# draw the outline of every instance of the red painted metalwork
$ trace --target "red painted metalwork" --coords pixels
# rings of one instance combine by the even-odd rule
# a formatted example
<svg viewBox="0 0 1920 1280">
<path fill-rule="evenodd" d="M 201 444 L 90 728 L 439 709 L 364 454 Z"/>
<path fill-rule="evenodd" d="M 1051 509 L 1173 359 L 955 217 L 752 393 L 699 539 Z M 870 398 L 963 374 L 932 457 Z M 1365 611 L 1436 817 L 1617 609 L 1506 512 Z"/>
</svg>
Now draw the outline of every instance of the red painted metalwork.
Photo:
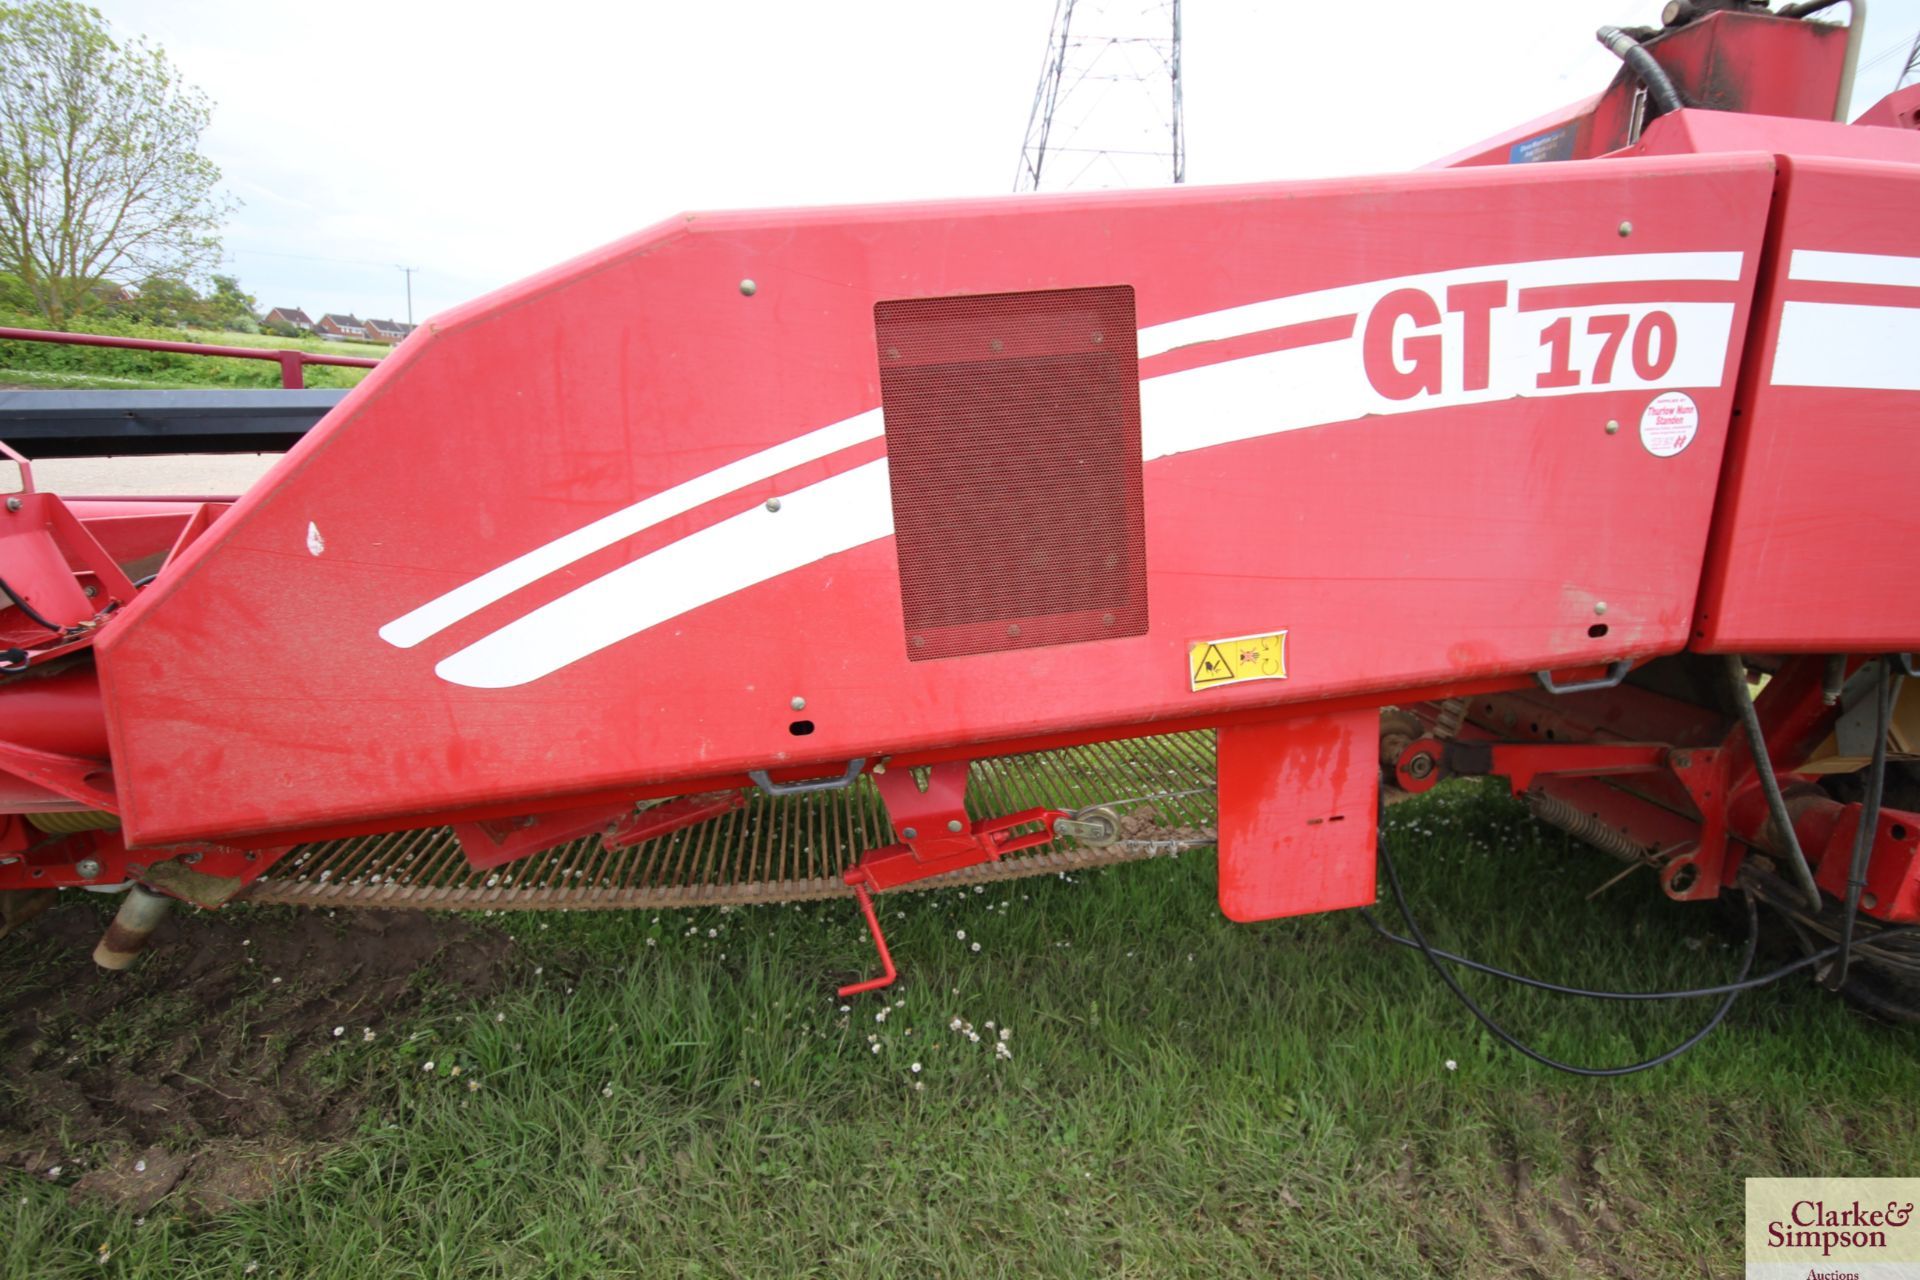
<svg viewBox="0 0 1920 1280">
<path fill-rule="evenodd" d="M 604 844 L 610 850 L 628 847 L 714 818 L 741 807 L 746 803 L 744 795 L 738 790 L 725 790 L 683 797 L 661 803 L 632 814 L 618 822 L 605 838 Z"/>
<path fill-rule="evenodd" d="M 1905 162 L 1783 158 L 1768 251 L 1773 267 L 1758 297 L 1756 339 L 1762 355 L 1743 367 L 1723 500 L 1705 564 L 1694 648 L 1715 652 L 1883 652 L 1920 646 L 1920 596 L 1890 587 L 1912 568 L 1912 548 L 1920 543 L 1920 509 L 1907 468 L 1888 461 L 1911 455 L 1913 423 L 1920 417 L 1920 377 L 1911 339 L 1920 333 L 1920 278 L 1913 221 L 1901 210 L 1920 206 L 1920 132 L 1862 128 L 1849 131 L 1881 142 L 1880 155 Z"/>
<path fill-rule="evenodd" d="M 900 842 L 870 851 L 842 876 L 846 883 L 880 891 L 984 862 L 1053 840 L 1052 822 L 1068 814 L 1039 806 L 997 818 L 973 820 L 966 813 L 965 798 L 969 772 L 967 761 L 937 764 L 920 771 L 898 768 L 872 775 Z"/>
<path fill-rule="evenodd" d="M 1507 778 L 1516 794 L 1530 789 L 1537 778 L 1550 775 L 1572 775 L 1604 777 L 1655 772 L 1667 766 L 1671 749 L 1664 745 L 1633 745 L 1566 743 L 1557 745 L 1493 744 L 1485 746 L 1473 769 L 1455 768 L 1452 772 L 1497 775 Z M 1433 766 L 1447 757 L 1445 744 L 1433 739 L 1421 739 L 1410 745 L 1396 763 L 1396 775 L 1401 788 L 1415 794 L 1431 789 L 1445 774 Z"/>
<path fill-rule="evenodd" d="M 1745 735 L 1734 725 L 1723 730 L 1722 745 L 1659 747 L 1586 744 L 1637 728 L 1647 737 L 1674 735 L 1687 742 L 1700 709 L 1641 690 L 1630 699 L 1589 694 L 1583 716 L 1576 705 L 1553 706 L 1528 693 L 1483 697 L 1475 708 L 1480 721 L 1464 734 L 1477 750 L 1475 771 L 1507 777 L 1516 795 L 1535 788 L 1559 797 L 1650 851 L 1658 850 L 1663 889 L 1676 900 L 1711 900 L 1732 884 L 1749 847 L 1784 860 L 1787 848 L 1772 823 Z M 1832 728 L 1841 710 L 1823 697 L 1824 662 L 1801 656 L 1784 661 L 1755 700 L 1770 758 L 1783 782 L 1800 784 L 1787 801 L 1797 837 L 1821 888 L 1842 896 L 1862 806 L 1828 799 L 1796 772 Z M 1870 859 L 1865 913 L 1893 924 L 1920 921 L 1920 816 L 1887 807 L 1881 815 Z M 1432 766 L 1416 775 L 1410 764 L 1421 755 L 1436 766 L 1449 757 L 1444 745 L 1425 738 L 1407 746 L 1395 770 L 1407 790 L 1428 790 L 1446 771 Z M 1533 743 L 1488 743 L 1488 733 L 1531 736 Z M 1540 742 L 1549 733 L 1565 743 Z"/>
<path fill-rule="evenodd" d="M 844 998 L 889 987 L 897 978 L 897 971 L 888 947 L 869 892 L 864 882 L 854 882 L 853 888 L 870 936 L 876 948 L 882 967 L 882 973 L 876 977 L 841 986 L 836 994 Z"/>
<path fill-rule="evenodd" d="M 112 629 L 102 667 L 131 831 L 143 841 L 287 839 L 294 833 L 498 805 L 586 804 L 586 796 L 659 785 L 667 793 L 719 786 L 753 767 L 821 771 L 860 756 L 904 755 L 1233 714 L 1674 652 L 1686 641 L 1773 167 L 1751 156 L 1574 166 L 1546 181 L 1523 166 L 1384 179 L 675 222 L 420 330 L 297 446 L 272 480 L 247 495 Z M 887 298 L 1106 286 L 1120 269 L 1131 275 L 1145 348 L 1204 348 L 1239 328 L 1270 325 L 1237 311 L 1364 313 L 1351 339 L 1229 359 L 1142 381 L 1147 582 L 1151 600 L 1146 634 L 916 663 L 907 650 L 884 466 L 861 453 L 878 399 L 873 307 Z M 1713 311 L 1679 312 L 1701 432 L 1675 457 L 1658 458 L 1601 426 L 1610 418 L 1637 422 L 1653 391 L 1587 316 L 1624 317 L 1629 331 L 1670 310 L 1644 301 L 1579 310 L 1580 331 L 1554 372 L 1553 315 L 1512 311 L 1523 289 L 1595 276 L 1721 275 Z M 1194 640 L 1291 631 L 1287 678 L 1194 691 L 1186 655 Z M 545 548 L 638 505 L 721 493 L 578 559 Z M 1410 504 L 1363 501 L 1329 477 L 1329 460 L 1384 494 L 1420 487 L 1455 493 L 1476 518 L 1451 523 L 1443 539 Z M 400 624 L 518 555 L 533 556 L 532 580 L 425 625 Z M 296 742 L 253 688 L 231 682 L 235 668 L 303 694 L 302 731 Z M 1230 224 L 1248 251 L 1195 262 L 1166 244 L 1207 242 Z M 212 771 L 203 794 L 184 804 L 167 782 L 185 757 Z M 629 636 L 637 599 L 700 602 Z M 721 469 L 785 449 L 765 480 L 710 480 Z M 552 733 L 556 707 L 646 706 L 640 719 L 580 714 Z M 461 740 L 460 750 L 414 751 L 422 723 Z M 1294 365 L 1328 398 L 1323 410 L 1287 387 Z M 769 558 L 825 553 L 759 582 Z M 461 421 L 458 443 L 404 424 Z M 674 312 L 632 306 L 635 295 L 686 299 Z M 807 700 L 805 736 L 796 735 L 790 698 Z M 203 692 L 190 706 L 164 692 L 188 684 Z M 583 635 L 609 641 L 571 662 Z M 812 462 L 795 442 L 826 433 Z M 492 322 L 495 307 L 512 307 L 512 331 Z M 698 722 L 701 750 L 690 752 L 684 726 Z"/>
<path fill-rule="evenodd" d="M 298 350 L 231 346 L 107 335 L 0 327 L 0 340 L 22 341 L 149 351 L 214 357 L 267 360 L 280 364 L 283 389 L 304 388 L 304 367 L 308 365 L 373 368 L 380 363 L 378 358 L 344 356 Z"/>
<path fill-rule="evenodd" d="M 965 809 L 969 759 L 1198 727 L 1218 727 L 1220 904 L 1240 920 L 1370 902 L 1379 705 L 1471 698 L 1456 740 L 1415 742 L 1396 771 L 1411 790 L 1469 759 L 1659 868 L 1669 894 L 1695 900 L 1721 893 L 1755 849 L 1781 857 L 1748 742 L 1683 652 L 1757 654 L 1759 720 L 1819 883 L 1838 893 L 1859 812 L 1797 774 L 1835 725 L 1823 657 L 1920 649 L 1920 597 L 1903 590 L 1920 527 L 1909 426 L 1920 411 L 1920 137 L 1899 94 L 1852 127 L 1831 122 L 1847 33 L 1755 13 L 1717 12 L 1647 43 L 1692 106 L 1646 123 L 1640 84 L 1625 71 L 1599 96 L 1414 176 L 677 219 L 438 318 L 379 364 L 258 488 L 233 503 L 65 504 L 25 483 L 0 522 L 0 577 L 58 633 L 0 607 L 0 646 L 29 650 L 0 688 L 0 814 L 83 806 L 121 813 L 126 831 L 43 838 L 9 815 L 0 846 L 0 889 L 78 883 L 174 865 L 256 876 L 288 841 L 458 821 L 468 852 L 490 867 L 584 835 L 632 844 L 739 806 L 750 772 L 777 783 L 821 779 L 866 760 L 899 836 L 848 872 L 887 974 L 895 976 L 870 895 L 1048 841 L 1055 808 L 977 819 Z M 1920 917 L 1920 819 L 1888 809 L 1874 835 L 1865 910 L 1888 922 Z M 1645 683 L 1555 698 L 1532 687 L 1538 672 L 1594 672 L 1629 661 Z M 1237 643 L 1285 657 L 1228 683 L 1197 681 L 1193 655 Z M 84 337 L 85 341 L 310 364 L 372 360 Z"/>
<path fill-rule="evenodd" d="M 1378 814 L 1379 724 L 1377 712 L 1349 711 L 1221 730 L 1217 747 L 1220 817 L 1218 835 L 1218 898 L 1224 915 L 1243 922 L 1366 905 L 1374 900 L 1374 853 Z"/>
<path fill-rule="evenodd" d="M 744 805 L 745 799 L 737 789 L 682 797 L 636 812 L 631 801 L 498 819 L 451 824 L 470 865 L 478 869 L 491 869 L 599 832 L 607 849 L 623 848 L 716 817 Z"/>
</svg>

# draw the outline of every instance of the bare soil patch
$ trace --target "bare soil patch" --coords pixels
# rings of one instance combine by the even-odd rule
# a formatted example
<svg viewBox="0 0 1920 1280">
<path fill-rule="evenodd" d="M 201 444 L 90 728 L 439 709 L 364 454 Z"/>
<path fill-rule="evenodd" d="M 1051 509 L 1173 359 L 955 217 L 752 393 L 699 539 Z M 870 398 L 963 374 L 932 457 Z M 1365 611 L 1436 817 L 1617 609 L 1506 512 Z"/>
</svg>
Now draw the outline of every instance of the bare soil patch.
<svg viewBox="0 0 1920 1280">
<path fill-rule="evenodd" d="M 74 1195 L 97 1196 L 143 1213 L 170 1195 L 189 1211 L 214 1212 L 231 1203 L 259 1198 L 359 1122 L 371 1089 L 331 1058 L 371 1035 L 387 1036 L 437 990 L 468 1000 L 499 987 L 511 945 L 506 937 L 458 918 L 424 913 L 238 909 L 180 915 L 165 924 L 135 968 L 119 974 L 98 970 L 89 957 L 114 904 L 70 896 L 0 944 L 0 1145 L 0 1165 L 71 1183 Z"/>
</svg>

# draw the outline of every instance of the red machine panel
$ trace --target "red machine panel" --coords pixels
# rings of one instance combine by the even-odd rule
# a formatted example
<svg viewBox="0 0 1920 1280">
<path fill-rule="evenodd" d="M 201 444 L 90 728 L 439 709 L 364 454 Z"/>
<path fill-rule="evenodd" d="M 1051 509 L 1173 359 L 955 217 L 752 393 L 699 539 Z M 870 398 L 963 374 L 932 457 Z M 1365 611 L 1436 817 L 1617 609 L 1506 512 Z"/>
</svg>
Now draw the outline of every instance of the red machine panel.
<svg viewBox="0 0 1920 1280">
<path fill-rule="evenodd" d="M 1435 172 L 1392 178 L 770 214 L 688 216 L 441 317 L 408 340 L 112 629 L 99 646 L 124 817 L 134 839 L 243 838 L 518 804 L 804 764 L 835 775 L 852 758 L 1129 725 L 1677 651 L 1688 634 L 1773 178 L 1768 158 L 1752 154 Z M 911 661 L 883 424 L 875 306 L 904 300 L 1128 287 L 1137 309 L 1147 627 L 1137 635 Z M 1287 632 L 1285 677 L 1194 685 L 1188 660 L 1195 644 Z M 1046 499 L 1111 533 L 1111 499 L 1068 488 Z"/>
<path fill-rule="evenodd" d="M 1781 160 L 1781 186 L 1752 356 L 1743 370 L 1739 417 L 1732 433 L 1725 483 L 1702 590 L 1696 648 L 1714 651 L 1884 652 L 1920 648 L 1920 598 L 1910 588 L 1920 533 L 1920 265 L 1920 169 L 1920 136 L 1879 128 L 1834 129 L 1859 148 L 1872 147 L 1908 163 L 1794 156 Z"/>
<path fill-rule="evenodd" d="M 1380 720 L 1377 711 L 1363 709 L 1222 729 L 1218 735 L 1219 804 L 1218 899 L 1225 916 L 1243 922 L 1368 905 L 1374 903 L 1378 805 Z"/>
</svg>

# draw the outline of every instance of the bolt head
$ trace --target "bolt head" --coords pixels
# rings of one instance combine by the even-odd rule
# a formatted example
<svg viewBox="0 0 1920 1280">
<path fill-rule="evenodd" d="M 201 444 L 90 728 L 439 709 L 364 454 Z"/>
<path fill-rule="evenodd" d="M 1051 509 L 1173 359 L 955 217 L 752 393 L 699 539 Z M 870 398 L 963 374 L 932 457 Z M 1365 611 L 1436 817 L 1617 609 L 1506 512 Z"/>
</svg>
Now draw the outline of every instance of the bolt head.
<svg viewBox="0 0 1920 1280">
<path fill-rule="evenodd" d="M 964 828 L 964 824 L 958 819 L 948 820 L 947 827 L 948 831 L 954 833 L 960 833 Z"/>
<path fill-rule="evenodd" d="M 1606 602 L 1602 601 L 1597 601 L 1593 606 L 1593 611 L 1595 615 L 1605 615 L 1608 611 L 1608 606 Z"/>
<path fill-rule="evenodd" d="M 86 598 L 92 599 L 98 597 L 98 586 L 89 584 L 83 587 L 83 593 Z"/>
<path fill-rule="evenodd" d="M 1629 221 L 1623 221 L 1619 224 L 1618 233 L 1621 237 L 1626 237 L 1631 235 L 1633 231 L 1633 224 Z"/>
<path fill-rule="evenodd" d="M 8 512 L 17 512 L 21 510 L 22 506 L 22 501 L 19 497 L 15 496 L 6 498 L 5 506 Z"/>
<path fill-rule="evenodd" d="M 742 295 L 750 297 L 757 293 L 757 285 L 755 281 L 750 278 L 740 280 L 739 286 L 739 290 Z"/>
<path fill-rule="evenodd" d="M 765 504 L 766 510 L 770 512 L 778 512 L 781 508 L 782 504 L 778 496 L 767 500 Z"/>
<path fill-rule="evenodd" d="M 1407 762 L 1407 771 L 1409 775 L 1417 780 L 1430 776 L 1433 771 L 1435 763 L 1431 755 L 1422 751 Z"/>
<path fill-rule="evenodd" d="M 801 696 L 795 696 L 790 701 L 790 705 L 791 709 L 797 712 L 805 709 L 807 705 L 807 700 Z"/>
<path fill-rule="evenodd" d="M 79 861 L 75 866 L 75 871 L 81 878 L 89 880 L 98 878 L 102 872 L 102 865 L 97 859 L 87 858 Z"/>
<path fill-rule="evenodd" d="M 918 837 L 917 829 L 913 827 L 907 827 L 903 829 L 902 834 L 905 839 L 912 840 Z"/>
<path fill-rule="evenodd" d="M 1619 432 L 1620 426 L 1619 421 L 1610 419 L 1605 423 L 1605 430 L 1607 434 L 1614 435 Z"/>
</svg>

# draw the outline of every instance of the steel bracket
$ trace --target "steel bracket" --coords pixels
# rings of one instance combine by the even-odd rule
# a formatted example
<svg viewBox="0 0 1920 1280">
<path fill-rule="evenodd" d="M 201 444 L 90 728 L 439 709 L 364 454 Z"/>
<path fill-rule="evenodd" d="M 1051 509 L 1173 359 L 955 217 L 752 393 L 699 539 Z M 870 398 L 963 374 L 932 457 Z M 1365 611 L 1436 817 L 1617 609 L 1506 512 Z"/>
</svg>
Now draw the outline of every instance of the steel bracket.
<svg viewBox="0 0 1920 1280">
<path fill-rule="evenodd" d="M 901 842 L 868 852 L 842 876 L 845 883 L 880 891 L 998 858 L 1054 840 L 1054 823 L 1072 815 L 1060 810 L 1035 808 L 1000 817 L 976 820 L 969 818 L 964 805 L 970 763 L 963 760 L 935 764 L 922 769 L 895 769 L 873 777 Z"/>
</svg>

